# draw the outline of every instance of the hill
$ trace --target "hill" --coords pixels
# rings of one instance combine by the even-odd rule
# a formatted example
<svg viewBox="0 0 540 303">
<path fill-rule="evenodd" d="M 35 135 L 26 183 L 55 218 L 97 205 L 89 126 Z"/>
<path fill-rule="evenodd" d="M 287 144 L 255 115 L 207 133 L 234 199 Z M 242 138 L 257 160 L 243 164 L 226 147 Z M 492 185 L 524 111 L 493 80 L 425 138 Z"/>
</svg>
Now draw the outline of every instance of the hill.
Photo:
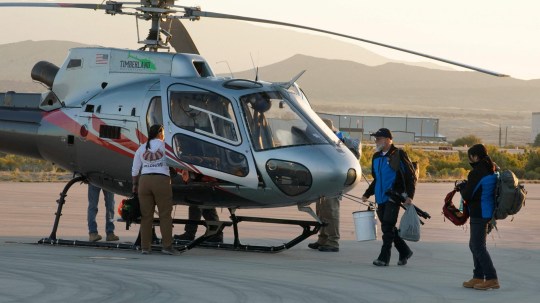
<svg viewBox="0 0 540 303">
<path fill-rule="evenodd" d="M 0 91 L 13 90 L 19 92 L 40 92 L 44 90 L 43 85 L 32 82 L 30 75 L 33 67 L 36 63 L 43 60 L 48 61 L 57 65 L 61 65 L 66 57 L 69 49 L 74 47 L 89 46 L 83 44 L 64 41 L 24 41 L 20 42 L 0 45 L 0 56 L 5 59 L 0 74 Z"/>
<path fill-rule="evenodd" d="M 346 60 L 333 60 L 296 55 L 291 58 L 271 65 L 259 68 L 259 78 L 270 81 L 286 81 L 302 70 L 307 71 L 298 81 L 317 111 L 335 113 L 423 116 L 440 118 L 440 132 L 452 140 L 472 133 L 484 139 L 488 143 L 497 144 L 499 137 L 499 128 L 508 128 L 508 143 L 523 144 L 530 142 L 531 112 L 540 111 L 540 80 L 522 80 L 510 78 L 499 78 L 474 72 L 446 71 L 419 67 L 396 63 L 388 63 L 373 67 Z M 249 70 L 239 73 L 235 73 L 235 77 L 254 79 L 254 70 Z"/>
</svg>

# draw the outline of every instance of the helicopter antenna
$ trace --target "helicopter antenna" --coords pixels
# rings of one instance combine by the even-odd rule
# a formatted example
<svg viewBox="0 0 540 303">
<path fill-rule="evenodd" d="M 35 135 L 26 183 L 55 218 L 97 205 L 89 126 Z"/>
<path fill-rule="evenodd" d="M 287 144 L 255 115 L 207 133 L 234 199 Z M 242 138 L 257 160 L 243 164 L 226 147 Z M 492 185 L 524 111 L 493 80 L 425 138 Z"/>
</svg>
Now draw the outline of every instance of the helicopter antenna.
<svg viewBox="0 0 540 303">
<path fill-rule="evenodd" d="M 228 61 L 225 60 L 223 61 L 216 62 L 216 64 L 225 63 L 227 66 L 229 70 L 229 72 L 231 76 L 231 78 L 234 78 L 234 76 L 229 64 Z"/>
<path fill-rule="evenodd" d="M 250 52 L 250 56 L 252 63 L 255 73 L 255 80 L 257 83 L 258 79 L 258 66 L 255 65 L 252 54 Z"/>
</svg>

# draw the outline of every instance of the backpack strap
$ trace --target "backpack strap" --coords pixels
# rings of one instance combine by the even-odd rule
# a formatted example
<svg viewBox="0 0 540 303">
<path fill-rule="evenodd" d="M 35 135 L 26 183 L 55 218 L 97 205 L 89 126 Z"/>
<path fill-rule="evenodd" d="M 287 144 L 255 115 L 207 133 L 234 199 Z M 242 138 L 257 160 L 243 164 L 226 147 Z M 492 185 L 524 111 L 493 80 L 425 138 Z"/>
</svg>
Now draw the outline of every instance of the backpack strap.
<svg viewBox="0 0 540 303">
<path fill-rule="evenodd" d="M 395 152 L 391 156 L 390 165 L 396 172 L 400 174 L 405 193 L 408 195 L 409 193 L 407 182 L 406 177 L 405 179 L 406 170 L 408 170 L 410 175 L 414 174 L 414 171 L 412 171 L 412 164 L 404 152 L 398 147 Z M 408 169 L 406 169 L 402 166 L 403 162 Z M 412 191 L 414 197 L 414 187 Z M 412 186 L 415 187 L 413 183 Z"/>
</svg>

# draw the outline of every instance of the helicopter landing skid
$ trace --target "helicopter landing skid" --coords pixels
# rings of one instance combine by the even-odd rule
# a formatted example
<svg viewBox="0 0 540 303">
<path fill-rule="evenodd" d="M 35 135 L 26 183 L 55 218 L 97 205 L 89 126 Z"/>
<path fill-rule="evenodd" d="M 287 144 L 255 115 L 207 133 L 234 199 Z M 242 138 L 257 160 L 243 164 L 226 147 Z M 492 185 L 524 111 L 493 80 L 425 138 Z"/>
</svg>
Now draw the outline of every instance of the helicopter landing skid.
<svg viewBox="0 0 540 303">
<path fill-rule="evenodd" d="M 202 236 L 192 241 L 180 240 L 175 240 L 175 248 L 182 251 L 197 246 L 197 247 L 219 249 L 238 251 L 261 252 L 266 252 L 275 253 L 292 247 L 313 235 L 318 233 L 319 229 L 323 226 L 323 223 L 312 221 L 282 219 L 255 217 L 237 216 L 232 212 L 231 217 L 232 222 L 225 222 L 217 221 L 213 222 L 203 221 L 190 221 L 194 223 L 207 226 L 207 232 Z M 238 229 L 238 222 L 253 222 L 278 224 L 299 225 L 303 229 L 302 233 L 298 236 L 290 241 L 278 246 L 245 245 L 240 243 Z M 222 243 L 206 241 L 218 233 L 226 226 L 233 225 L 234 236 L 234 240 L 232 244 L 228 243 Z M 213 226 L 214 223 L 223 223 L 218 227 Z"/>
<path fill-rule="evenodd" d="M 222 249 L 238 251 L 269 252 L 278 252 L 292 247 L 318 232 L 324 223 L 312 221 L 281 219 L 256 217 L 236 216 L 234 209 L 229 209 L 231 221 L 208 221 L 177 219 L 173 219 L 173 223 L 180 224 L 194 224 L 206 226 L 205 234 L 191 241 L 173 240 L 173 247 L 182 253 L 195 247 Z M 302 227 L 302 233 L 298 236 L 288 242 L 278 246 L 270 246 L 248 245 L 241 244 L 239 239 L 238 224 L 241 222 L 252 222 L 295 225 Z M 85 177 L 81 176 L 77 176 L 68 182 L 60 194 L 60 199 L 57 200 L 58 206 L 56 213 L 52 231 L 49 237 L 40 239 L 37 244 L 44 244 L 68 246 L 113 248 L 120 249 L 136 250 L 140 249 L 140 233 L 135 243 L 129 242 L 122 243 L 110 242 L 97 242 L 74 240 L 57 239 L 57 231 L 65 199 L 68 191 L 72 185 L 78 182 L 87 182 Z M 213 237 L 223 232 L 223 228 L 233 226 L 234 240 L 232 244 L 226 243 L 220 243 L 208 241 Z M 161 248 L 159 239 L 153 234 L 153 243 L 152 250 L 160 250 Z M 159 219 L 154 219 L 153 223 L 154 227 L 159 225 Z M 299 210 L 306 211 L 304 207 Z M 129 225 L 125 227 L 129 230 Z"/>
<path fill-rule="evenodd" d="M 294 220 L 256 217 L 239 216 L 231 215 L 232 222 L 222 221 L 201 221 L 178 219 L 173 219 L 173 223 L 180 224 L 196 224 L 205 226 L 207 230 L 205 234 L 191 241 L 183 240 L 173 240 L 173 247 L 181 253 L 196 247 L 237 251 L 262 252 L 276 253 L 292 247 L 318 232 L 320 228 L 323 224 L 313 221 Z M 240 243 L 238 232 L 238 222 L 253 222 L 278 224 L 299 225 L 303 230 L 300 235 L 288 242 L 278 246 L 245 245 Z M 109 242 L 92 242 L 88 241 L 44 238 L 38 241 L 38 244 L 46 244 L 64 246 L 89 247 L 94 247 L 114 249 L 135 250 L 140 250 L 140 236 L 134 243 L 130 242 L 123 243 Z M 232 244 L 228 243 L 222 243 L 207 241 L 223 231 L 224 227 L 233 226 L 234 234 L 234 240 Z M 152 250 L 157 251 L 161 250 L 160 240 L 156 238 L 153 241 Z M 154 219 L 154 225 L 159 225 L 159 219 Z"/>
</svg>

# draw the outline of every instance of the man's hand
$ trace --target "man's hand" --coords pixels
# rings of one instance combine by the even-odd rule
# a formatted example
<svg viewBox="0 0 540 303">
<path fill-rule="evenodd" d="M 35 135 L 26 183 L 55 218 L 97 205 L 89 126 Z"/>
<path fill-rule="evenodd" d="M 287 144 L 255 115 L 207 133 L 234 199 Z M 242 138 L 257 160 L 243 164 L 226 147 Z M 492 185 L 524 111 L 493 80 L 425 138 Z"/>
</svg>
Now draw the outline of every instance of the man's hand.
<svg viewBox="0 0 540 303">
<path fill-rule="evenodd" d="M 403 204 L 407 206 L 411 205 L 413 201 L 408 196 L 403 203 Z"/>
</svg>

